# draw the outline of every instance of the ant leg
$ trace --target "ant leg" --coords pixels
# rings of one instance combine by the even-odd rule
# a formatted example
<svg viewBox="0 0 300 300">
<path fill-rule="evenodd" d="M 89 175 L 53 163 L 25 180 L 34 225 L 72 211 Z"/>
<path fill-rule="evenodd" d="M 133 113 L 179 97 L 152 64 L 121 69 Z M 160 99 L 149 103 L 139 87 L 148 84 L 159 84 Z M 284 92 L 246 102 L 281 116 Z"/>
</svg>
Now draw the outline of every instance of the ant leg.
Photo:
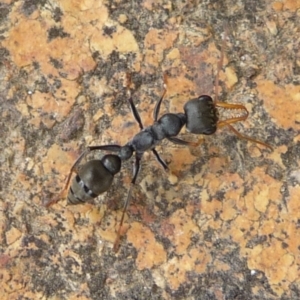
<svg viewBox="0 0 300 300">
<path fill-rule="evenodd" d="M 121 148 L 121 146 L 116 144 L 112 144 L 110 145 L 91 146 L 89 146 L 86 148 L 90 151 L 89 152 L 96 150 L 101 150 L 114 152 L 118 152 Z"/>
<path fill-rule="evenodd" d="M 153 154 L 155 155 L 156 159 L 161 165 L 164 169 L 166 171 L 168 171 L 169 168 L 168 167 L 164 160 L 160 157 L 155 148 L 153 149 L 152 150 Z"/>
<path fill-rule="evenodd" d="M 121 218 L 117 234 L 116 240 L 115 240 L 113 248 L 115 252 L 117 252 L 119 248 L 121 233 L 123 223 L 125 215 L 126 212 L 131 198 L 131 194 L 133 186 L 136 182 L 136 180 L 141 168 L 140 163 L 143 153 L 136 153 L 136 158 L 134 166 L 133 178 L 131 182 L 131 183 L 127 196 L 123 209 Z"/>
<path fill-rule="evenodd" d="M 78 169 L 78 166 L 84 157 L 90 153 L 91 151 L 100 150 L 104 150 L 108 151 L 117 152 L 120 150 L 121 146 L 117 145 L 102 145 L 98 146 L 89 146 L 76 160 L 72 166 L 69 173 L 65 184 L 63 188 L 59 194 L 55 197 L 46 203 L 45 206 L 48 207 L 54 204 L 60 200 L 68 189 L 72 175 L 73 173 L 77 173 Z"/>
<path fill-rule="evenodd" d="M 163 84 L 164 89 L 163 93 L 161 97 L 157 102 L 153 112 L 153 118 L 155 122 L 157 121 L 160 109 L 161 104 L 164 97 L 167 91 L 167 76 L 165 73 L 163 78 L 164 82 L 164 86 Z"/>
<path fill-rule="evenodd" d="M 134 105 L 131 95 L 129 99 L 128 100 L 128 101 L 130 105 L 131 110 L 134 117 L 137 122 L 138 123 L 141 130 L 143 129 L 143 125 L 139 114 L 135 106 Z"/>
<path fill-rule="evenodd" d="M 167 139 L 172 142 L 176 144 L 190 146 L 195 147 L 199 145 L 201 143 L 199 142 L 193 142 L 187 141 L 174 137 L 168 137 Z"/>
<path fill-rule="evenodd" d="M 128 97 L 127 99 L 129 103 L 132 113 L 137 123 L 138 123 L 141 130 L 143 129 L 143 125 L 141 119 L 141 118 L 133 102 L 132 96 L 130 90 L 131 77 L 129 73 L 127 73 L 127 83 L 126 85 Z"/>
</svg>

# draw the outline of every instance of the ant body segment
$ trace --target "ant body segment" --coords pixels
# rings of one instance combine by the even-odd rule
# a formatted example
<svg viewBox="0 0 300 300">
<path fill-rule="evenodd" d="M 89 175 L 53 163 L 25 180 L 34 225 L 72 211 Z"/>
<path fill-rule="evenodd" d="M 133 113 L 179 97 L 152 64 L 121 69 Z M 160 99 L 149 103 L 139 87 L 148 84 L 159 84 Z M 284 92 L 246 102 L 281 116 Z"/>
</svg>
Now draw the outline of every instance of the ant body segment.
<svg viewBox="0 0 300 300">
<path fill-rule="evenodd" d="M 128 142 L 123 146 L 115 144 L 94 146 L 89 146 L 78 158 L 73 165 L 68 176 L 65 186 L 59 195 L 48 202 L 46 205 L 49 206 L 56 202 L 62 197 L 66 190 L 68 191 L 68 204 L 77 204 L 84 203 L 107 191 L 110 187 L 113 181 L 114 176 L 121 170 L 122 162 L 129 159 L 135 154 L 135 160 L 132 180 L 124 206 L 113 251 L 118 252 L 122 226 L 124 219 L 125 213 L 129 204 L 133 185 L 135 185 L 141 167 L 140 162 L 145 151 L 151 150 L 157 160 L 167 172 L 168 166 L 156 151 L 155 146 L 165 138 L 176 144 L 195 146 L 199 144 L 183 140 L 176 137 L 180 132 L 185 124 L 188 132 L 195 134 L 199 134 L 210 135 L 216 132 L 217 128 L 227 126 L 239 137 L 262 145 L 272 149 L 272 147 L 265 143 L 241 134 L 230 124 L 245 120 L 248 116 L 248 112 L 245 106 L 238 104 L 232 104 L 212 100 L 210 96 L 204 95 L 187 101 L 184 106 L 184 113 L 166 113 L 159 118 L 160 107 L 163 99 L 167 91 L 167 79 L 164 75 L 164 90 L 154 109 L 153 114 L 154 124 L 144 128 L 139 114 L 133 102 L 129 87 L 131 78 L 127 78 L 127 90 L 129 94 L 128 101 L 133 115 L 141 130 Z M 241 109 L 246 112 L 243 116 L 228 119 L 221 121 L 219 119 L 218 107 L 231 110 L 236 109 Z M 78 167 L 83 158 L 89 153 L 96 150 L 102 150 L 114 153 L 105 155 L 100 159 L 89 161 L 79 168 Z M 68 189 L 73 173 L 77 173 Z"/>
</svg>

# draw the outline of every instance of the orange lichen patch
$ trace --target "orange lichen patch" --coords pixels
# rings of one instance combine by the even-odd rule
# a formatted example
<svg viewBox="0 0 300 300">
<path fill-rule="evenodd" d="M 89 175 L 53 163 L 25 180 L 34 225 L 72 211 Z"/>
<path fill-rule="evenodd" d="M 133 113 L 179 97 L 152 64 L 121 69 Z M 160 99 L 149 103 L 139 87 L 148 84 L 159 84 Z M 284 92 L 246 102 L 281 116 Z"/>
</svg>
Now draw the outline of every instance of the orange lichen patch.
<svg viewBox="0 0 300 300">
<path fill-rule="evenodd" d="M 287 203 L 288 213 L 286 216 L 285 222 L 282 225 L 282 230 L 283 236 L 281 237 L 282 239 L 284 235 L 288 237 L 286 241 L 289 252 L 294 254 L 296 258 L 297 257 L 298 264 L 300 264 L 300 259 L 297 255 L 300 245 L 300 239 L 299 228 L 297 228 L 298 225 L 300 207 L 299 203 L 300 187 L 298 186 L 296 187 L 290 187 L 289 190 L 290 194 L 290 198 Z"/>
<path fill-rule="evenodd" d="M 300 8 L 300 1 L 298 0 L 286 0 L 284 1 L 283 2 L 283 6 L 285 10 L 289 10 L 293 12 L 297 11 L 296 10 Z"/>
<path fill-rule="evenodd" d="M 225 196 L 226 201 L 225 199 L 220 215 L 220 218 L 224 221 L 228 221 L 232 220 L 237 217 L 237 216 L 239 213 L 235 206 L 236 206 L 237 199 L 233 198 L 227 198 L 227 196 Z"/>
<path fill-rule="evenodd" d="M 142 270 L 148 267 L 148 269 L 161 264 L 166 261 L 166 253 L 162 245 L 155 240 L 155 237 L 152 231 L 140 223 L 136 222 L 133 222 L 127 234 L 127 238 L 128 242 L 132 243 L 137 250 L 138 254 L 136 261 L 137 269 Z"/>
<path fill-rule="evenodd" d="M 281 167 L 284 168 L 284 165 L 282 159 L 282 154 L 287 152 L 288 150 L 287 146 L 286 145 L 282 145 L 278 147 L 276 147 L 276 151 L 274 151 L 270 153 L 268 153 L 268 157 L 274 161 L 275 162 L 279 164 L 280 164 Z"/>
<path fill-rule="evenodd" d="M 145 59 L 145 64 L 151 65 L 153 67 L 157 68 L 162 61 L 164 56 L 164 51 L 171 48 L 173 46 L 176 39 L 178 35 L 177 31 L 166 30 L 154 29 L 150 29 L 145 38 L 144 45 L 146 50 L 144 51 Z"/>
<path fill-rule="evenodd" d="M 291 188 L 290 199 L 287 205 L 291 205 L 288 208 L 289 214 L 283 214 L 279 212 L 278 202 L 281 198 L 280 190 L 281 184 L 269 176 L 265 174 L 262 168 L 257 168 L 250 174 L 254 179 L 259 177 L 259 182 L 252 185 L 252 190 L 245 197 L 245 205 L 246 209 L 241 216 L 238 216 L 234 221 L 234 227 L 230 228 L 232 238 L 241 245 L 242 254 L 247 256 L 249 269 L 260 270 L 265 273 L 273 289 L 278 295 L 282 294 L 284 290 L 288 289 L 289 283 L 295 281 L 298 277 L 298 271 L 299 259 L 297 259 L 299 243 L 299 234 L 296 228 L 297 219 L 299 218 L 298 209 L 299 188 Z M 269 237 L 267 241 L 252 248 L 246 247 L 247 241 L 245 237 L 250 235 L 254 238 L 258 236 L 262 236 Z M 280 218 L 281 222 L 276 221 Z M 286 280 L 289 276 L 290 280 Z M 255 221 L 260 219 L 260 222 Z"/>
<path fill-rule="evenodd" d="M 89 70 L 94 67 L 95 63 L 89 54 L 89 49 L 86 32 L 95 27 L 89 23 L 96 20 L 99 24 L 103 24 L 107 18 L 107 9 L 98 1 L 90 1 L 90 8 L 80 3 L 81 9 L 76 1 L 60 1 L 61 8 L 69 13 L 63 15 L 61 23 L 68 33 L 63 39 L 59 37 L 51 41 L 47 41 L 47 30 L 56 25 L 52 19 L 50 10 L 44 10 L 40 12 L 40 18 L 32 18 L 28 19 L 19 13 L 22 3 L 17 3 L 10 14 L 10 18 L 15 25 L 10 32 L 10 39 L 5 41 L 13 51 L 15 46 L 19 48 L 13 52 L 15 63 L 18 65 L 25 65 L 30 64 L 34 60 L 39 62 L 42 70 L 50 68 L 49 57 L 56 58 L 61 62 L 66 64 L 67 68 L 62 70 L 67 71 L 68 78 L 72 78 L 72 74 L 74 74 L 73 79 L 77 77 L 80 72 L 80 69 Z M 35 38 L 28 43 L 28 32 L 30 32 Z M 50 73 L 57 74 L 53 68 Z M 71 37 L 76 35 L 76 39 Z M 76 70 L 75 74 L 72 70 Z"/>
<path fill-rule="evenodd" d="M 210 254 L 206 252 L 202 249 L 197 248 L 197 249 L 194 248 L 184 253 L 183 252 L 181 257 L 175 257 L 167 261 L 162 267 L 164 273 L 164 277 L 169 285 L 172 289 L 177 290 L 181 284 L 185 283 L 187 280 L 186 276 L 188 271 L 189 272 L 200 274 L 205 272 L 207 265 L 211 262 L 211 258 Z"/>
<path fill-rule="evenodd" d="M 103 5 L 102 1 L 90 0 L 86 0 L 78 2 L 77 0 L 64 0 L 60 2 L 60 5 L 63 9 L 64 10 L 68 12 L 73 16 L 80 17 L 84 12 L 89 11 L 89 13 L 93 14 L 94 13 L 98 13 L 98 18 L 102 19 L 103 18 L 108 15 L 107 8 Z M 87 19 L 86 22 L 91 21 L 91 17 Z M 100 14 L 101 10 L 103 14 Z"/>
<path fill-rule="evenodd" d="M 275 202 L 276 204 L 281 199 L 281 195 L 280 190 L 281 186 L 281 182 L 266 174 L 264 168 L 261 168 L 257 167 L 252 171 L 250 176 L 255 180 L 259 179 L 259 184 L 264 184 L 264 187 L 260 186 L 261 189 L 268 189 L 269 193 L 268 193 L 270 200 Z"/>
<path fill-rule="evenodd" d="M 133 117 L 133 115 L 132 117 L 128 111 L 128 116 L 123 117 L 125 116 L 120 115 L 114 116 L 114 117 L 111 124 L 111 130 L 105 134 L 110 138 L 110 139 L 121 145 L 123 145 L 127 143 L 134 135 L 138 133 L 140 129 L 139 128 Z M 130 120 L 127 123 L 126 120 Z"/>
<path fill-rule="evenodd" d="M 267 189 L 265 184 L 258 184 L 255 186 L 255 190 L 254 190 L 252 195 L 251 195 L 254 199 L 253 205 L 254 203 L 254 208 L 258 211 L 262 213 L 266 212 L 270 199 L 270 191 Z"/>
<path fill-rule="evenodd" d="M 265 273 L 268 278 L 270 284 L 276 286 L 279 284 L 285 289 L 289 287 L 289 283 L 284 281 L 288 274 L 291 267 L 293 267 L 295 261 L 295 257 L 287 253 L 286 249 L 283 249 L 281 241 L 276 240 L 272 240 L 267 248 L 263 248 L 260 244 L 252 249 L 248 249 L 248 265 L 249 269 L 260 270 Z"/>
<path fill-rule="evenodd" d="M 240 198 L 244 190 L 243 184 L 244 182 L 238 174 L 228 173 L 224 173 L 222 176 L 216 174 L 222 169 L 223 163 L 227 164 L 227 160 L 222 158 L 214 158 L 210 160 L 214 162 L 210 164 L 211 168 L 208 168 L 209 172 L 203 177 L 204 181 L 203 186 L 206 187 L 207 191 L 202 190 L 201 200 L 202 198 L 201 206 L 207 213 L 212 214 L 214 210 L 218 211 L 223 213 L 222 219 L 223 218 L 228 220 L 234 218 L 237 212 L 236 210 L 240 208 L 242 200 Z M 218 192 L 224 193 L 224 199 L 218 199 L 219 201 L 213 198 L 218 197 Z M 213 200 L 210 202 L 204 201 L 210 198 L 209 197 Z"/>
<path fill-rule="evenodd" d="M 155 5 L 159 5 L 159 6 L 163 4 L 163 1 L 159 0 L 160 1 L 155 0 L 157 1 L 153 0 L 143 0 L 143 1 L 142 5 L 147 9 L 151 11 L 154 9 L 155 9 Z"/>
<path fill-rule="evenodd" d="M 243 254 L 243 248 L 244 250 L 247 242 L 247 238 L 246 238 L 252 230 L 256 233 L 255 228 L 256 230 L 259 224 L 256 223 L 252 221 L 247 218 L 246 219 L 242 213 L 241 215 L 237 216 L 229 230 L 229 233 L 233 241 L 237 243 L 241 246 L 242 252 Z"/>
<path fill-rule="evenodd" d="M 99 235 L 101 240 L 109 241 L 112 245 L 115 241 L 117 236 L 116 232 L 118 229 L 121 212 L 117 213 L 112 211 L 110 211 L 107 216 L 106 216 L 100 220 L 99 221 L 101 222 L 101 226 L 94 232 L 98 235 Z M 123 223 L 122 230 L 122 236 L 124 233 L 128 229 L 128 225 L 126 224 L 127 216 L 125 216 L 124 225 Z M 117 214 L 119 218 L 118 220 L 117 218 Z"/>
<path fill-rule="evenodd" d="M 299 199 L 300 191 L 300 187 L 298 186 L 294 186 L 296 187 L 291 187 L 289 188 L 290 198 L 288 202 L 287 203 L 287 207 L 289 212 L 300 212 L 300 203 Z"/>
<path fill-rule="evenodd" d="M 173 147 L 168 150 L 168 153 L 172 155 L 172 157 L 176 158 L 176 160 L 172 161 L 172 163 L 170 166 L 171 171 L 172 171 L 177 177 L 181 171 L 188 165 L 190 165 L 194 160 L 195 162 L 195 157 L 191 154 L 189 149 L 187 148 L 173 148 Z"/>
<path fill-rule="evenodd" d="M 173 49 L 171 49 L 169 53 L 166 56 L 167 59 L 170 60 L 174 60 L 179 63 L 180 61 L 180 53 L 179 49 L 175 48 Z"/>
<path fill-rule="evenodd" d="M 293 140 L 293 141 L 295 144 L 299 142 L 300 140 L 300 135 L 299 135 L 295 136 L 295 138 Z M 300 165 L 299 162 L 298 165 Z"/>
<path fill-rule="evenodd" d="M 44 158 L 43 156 L 42 167 L 45 175 L 46 174 L 50 174 L 54 171 L 52 170 L 54 169 L 58 172 L 66 177 L 69 173 L 71 167 L 78 155 L 73 151 L 72 150 L 68 152 L 64 151 L 61 147 L 56 144 L 53 144 L 49 149 L 46 156 Z M 73 143 L 69 145 L 71 149 L 76 149 L 78 146 L 74 143 Z"/>
<path fill-rule="evenodd" d="M 194 90 L 196 88 L 195 83 L 187 78 L 185 77 L 186 73 L 184 72 L 180 72 L 182 73 L 175 77 L 168 77 L 167 80 L 167 91 L 166 98 L 168 102 L 169 111 L 173 113 L 175 113 L 184 112 L 183 107 L 189 98 L 190 92 Z M 164 108 L 165 107 L 162 107 L 162 113 Z"/>
<path fill-rule="evenodd" d="M 6 237 L 6 243 L 9 245 L 13 243 L 19 239 L 20 239 L 22 235 L 22 231 L 21 233 L 17 228 L 13 227 L 10 230 L 6 231 L 5 235 Z"/>
<path fill-rule="evenodd" d="M 283 259 L 287 260 L 287 265 L 288 263 L 289 265 L 292 260 L 292 258 L 295 258 L 295 263 L 291 264 L 288 270 L 289 271 L 285 274 L 286 276 L 286 280 L 289 282 L 293 282 L 297 285 L 299 285 L 300 284 L 299 271 L 299 264 L 300 264 L 299 260 L 299 256 L 293 257 L 295 256 L 291 257 L 292 256 L 288 255 Z M 289 287 L 288 283 L 286 286 L 287 290 Z M 291 261 L 288 261 L 289 260 Z"/>
<path fill-rule="evenodd" d="M 191 238 L 197 231 L 196 227 L 197 228 L 196 224 L 192 221 L 190 217 L 187 213 L 186 210 L 180 209 L 175 212 L 168 220 L 169 227 L 170 225 L 174 229 L 170 231 L 171 235 L 167 235 L 167 236 L 175 247 L 176 247 L 176 253 L 181 254 L 185 253 L 191 242 Z M 166 233 L 170 232 L 165 230 L 164 232 Z"/>
<path fill-rule="evenodd" d="M 32 182 L 30 182 L 30 179 L 23 173 L 18 173 L 15 178 L 15 182 L 13 183 L 17 186 L 16 187 L 21 184 L 23 189 L 26 190 L 30 190 L 28 189 L 32 188 Z M 18 204 L 16 205 L 22 207 L 24 204 L 21 203 L 22 201 L 16 203 Z M 23 196 L 21 195 L 20 195 L 21 197 Z"/>
<path fill-rule="evenodd" d="M 93 50 L 98 52 L 105 58 L 114 51 L 117 51 L 122 53 L 126 53 L 131 52 L 138 53 L 139 51 L 138 45 L 134 37 L 130 31 L 120 25 L 116 24 L 109 24 L 108 22 L 107 26 L 112 25 L 110 26 L 115 26 L 115 30 L 111 36 L 105 35 L 102 31 L 97 28 L 97 30 L 93 30 L 93 33 L 91 37 L 90 44 Z"/>
<path fill-rule="evenodd" d="M 277 203 L 280 201 L 281 197 L 280 190 L 281 186 L 281 182 L 278 181 L 266 174 L 264 170 L 260 168 L 256 168 L 251 174 L 251 181 L 256 180 L 259 178 L 259 182 L 253 184 L 252 189 L 247 195 L 246 194 L 244 199 L 246 207 L 245 217 L 254 220 L 258 220 L 260 213 L 265 213 L 269 205 L 270 201 Z M 276 211 L 274 216 L 269 216 L 275 218 L 279 211 Z"/>
<path fill-rule="evenodd" d="M 94 68 L 95 64 L 91 57 L 81 53 L 82 49 L 78 40 L 68 37 L 55 39 L 51 41 L 48 41 L 47 34 L 47 29 L 49 30 L 53 24 L 49 23 L 47 24 L 38 20 L 30 20 L 20 18 L 20 19 L 16 26 L 11 29 L 9 36 L 3 43 L 11 52 L 15 64 L 21 67 L 28 65 L 35 61 L 39 63 L 41 69 L 44 74 L 51 74 L 55 76 L 59 75 L 58 71 L 66 73 L 69 79 L 73 80 L 77 78 L 83 70 L 86 71 Z M 51 58 L 60 62 L 62 68 L 56 69 L 51 63 Z M 30 32 L 35 38 L 28 43 L 28 32 Z M 85 51 L 89 51 L 86 46 Z M 81 51 L 76 50 L 81 48 Z"/>
<path fill-rule="evenodd" d="M 226 89 L 228 90 L 232 89 L 232 88 L 238 81 L 236 70 L 231 66 L 225 68 L 225 79 Z"/>
<path fill-rule="evenodd" d="M 64 220 L 68 226 L 68 227 L 73 228 L 75 224 L 75 220 L 73 212 L 70 212 L 72 211 L 66 209 L 62 209 L 61 211 L 60 209 L 60 215 L 63 220 L 64 218 Z"/>
<path fill-rule="evenodd" d="M 277 220 L 279 216 L 278 202 L 281 198 L 280 191 L 281 183 L 265 174 L 261 168 L 255 168 L 250 177 L 261 179 L 259 182 L 252 185 L 252 190 L 246 194 L 240 202 L 240 206 L 243 213 L 234 220 L 234 225 L 230 230 L 233 240 L 244 246 L 241 248 L 243 252 L 248 250 L 244 248 L 247 242 L 246 236 L 250 236 L 254 237 L 258 234 L 260 236 L 267 236 L 270 234 L 277 236 L 276 232 L 281 232 L 281 226 L 274 220 Z M 284 237 L 281 233 L 277 238 L 283 239 Z M 286 226 L 284 222 L 282 227 Z M 256 221 L 261 220 L 259 223 Z"/>
<path fill-rule="evenodd" d="M 51 78 L 59 79 L 61 86 L 57 91 L 54 87 L 50 93 L 41 93 L 37 91 L 31 96 L 27 98 L 26 102 L 30 109 L 22 103 L 17 103 L 17 108 L 26 115 L 32 115 L 30 122 L 38 128 L 42 122 L 47 128 L 52 128 L 56 120 L 61 121 L 70 111 L 80 90 L 76 80 L 85 72 L 89 71 L 96 67 L 96 63 L 91 56 L 91 47 L 94 51 L 98 51 L 106 56 L 114 50 L 121 52 L 138 51 L 138 46 L 132 34 L 127 30 L 117 24 L 110 24 L 108 21 L 108 15 L 107 8 L 98 1 L 87 1 L 79 4 L 75 1 L 62 1 L 60 4 L 62 9 L 69 12 L 62 17 L 60 30 L 64 32 L 65 37 L 55 36 L 52 40 L 49 35 L 50 31 L 57 26 L 51 18 L 51 13 L 47 10 L 42 11 L 40 18 L 36 18 L 28 19 L 23 15 L 19 13 L 21 4 L 16 4 L 13 9 L 10 16 L 15 26 L 11 28 L 8 38 L 3 41 L 3 45 L 10 51 L 13 61 L 17 66 L 22 67 L 32 64 L 34 62 L 38 63 L 40 71 L 47 76 L 51 85 Z M 103 26 L 112 26 L 117 27 L 111 37 L 103 34 Z M 35 38 L 28 41 L 28 31 Z M 67 79 L 61 78 L 62 73 Z M 59 65 L 55 66 L 54 61 Z"/>
<path fill-rule="evenodd" d="M 47 128 L 52 128 L 55 123 L 55 119 L 61 121 L 65 117 L 68 115 L 75 101 L 75 97 L 74 93 L 79 92 L 73 82 L 70 88 L 70 84 L 66 84 L 64 89 L 65 95 L 67 99 L 61 99 L 58 94 L 57 97 L 51 93 L 41 93 L 37 91 L 31 96 L 26 99 L 27 106 L 31 108 L 30 110 L 31 118 L 30 123 L 34 125 L 39 128 L 42 122 Z M 15 106 L 21 111 L 23 111 L 23 103 L 19 103 Z M 45 115 L 49 117 L 49 118 L 45 120 Z M 56 118 L 49 119 L 51 116 Z"/>
<path fill-rule="evenodd" d="M 209 197 L 206 190 L 202 190 L 200 197 L 201 198 L 201 202 L 200 207 L 202 212 L 209 215 L 214 216 L 216 212 L 220 212 L 222 209 L 222 202 L 219 201 L 215 199 L 210 200 L 212 201 L 206 201 L 210 198 Z"/>
<path fill-rule="evenodd" d="M 0 289 L 1 295 L 4 295 L 4 297 L 7 295 L 7 298 L 2 298 L 3 299 L 16 299 L 21 296 L 20 295 L 24 289 L 24 281 L 23 270 L 21 270 L 21 271 L 16 268 L 13 269 L 15 270 L 11 270 L 1 269 L 0 271 L 1 281 L 1 285 Z"/>
<path fill-rule="evenodd" d="M 274 233 L 274 232 L 277 228 L 278 225 L 274 219 L 266 219 L 268 220 L 264 220 L 264 221 L 259 227 L 258 234 L 262 236 L 263 235 L 268 235 Z"/>
<path fill-rule="evenodd" d="M 50 227 L 58 226 L 56 225 L 58 224 L 57 220 L 54 219 L 52 214 L 48 214 L 46 215 L 37 217 L 34 223 L 33 224 L 34 228 L 36 226 L 40 226 L 40 229 L 43 229 L 48 230 L 50 225 Z"/>
<path fill-rule="evenodd" d="M 3 41 L 3 45 L 9 49 L 12 54 L 13 59 L 16 65 L 21 66 L 25 66 L 32 63 L 34 61 L 38 61 L 40 60 L 45 61 L 46 57 L 45 53 L 46 53 L 45 49 L 47 37 L 46 32 L 41 23 L 37 20 L 32 20 L 20 19 L 18 25 L 12 28 L 10 32 L 9 38 Z M 28 32 L 30 32 L 36 39 L 28 43 Z"/>
<path fill-rule="evenodd" d="M 300 128 L 300 87 L 291 84 L 282 87 L 273 83 L 272 81 L 260 79 L 257 79 L 257 89 L 260 98 L 264 100 L 264 106 L 267 111 L 270 115 L 275 121 L 277 125 L 285 129 L 294 128 L 292 129 L 299 130 Z"/>
<path fill-rule="evenodd" d="M 209 172 L 206 177 L 209 181 L 213 181 L 212 179 L 216 178 L 217 177 L 216 174 L 221 171 L 226 170 L 226 168 L 229 164 L 229 161 L 227 157 L 223 157 L 222 156 L 218 157 L 213 157 L 209 160 L 207 168 L 208 168 Z M 227 181 L 227 180 L 232 181 L 238 180 L 235 174 L 231 180 L 229 179 L 231 178 L 225 178 L 221 179 L 222 182 Z M 215 190 L 216 192 L 216 188 L 218 187 L 210 186 L 212 192 Z M 227 174 L 223 176 L 230 176 Z"/>
<path fill-rule="evenodd" d="M 272 5 L 273 9 L 278 12 L 282 10 L 283 6 L 283 3 L 278 1 L 275 1 Z"/>
<path fill-rule="evenodd" d="M 92 205 L 89 210 L 87 210 L 84 214 L 85 217 L 89 220 L 89 224 L 91 224 L 96 225 L 100 223 L 104 216 L 107 209 L 106 205 L 101 205 L 100 208 L 96 206 Z"/>
<path fill-rule="evenodd" d="M 218 259 L 213 261 L 214 271 L 226 271 L 230 270 L 231 266 Z"/>
<path fill-rule="evenodd" d="M 248 219 L 249 220 L 254 221 L 258 221 L 260 217 L 259 211 L 258 213 L 254 208 L 254 197 L 252 192 L 245 196 L 245 204 L 246 208 L 244 213 L 244 217 Z"/>
</svg>

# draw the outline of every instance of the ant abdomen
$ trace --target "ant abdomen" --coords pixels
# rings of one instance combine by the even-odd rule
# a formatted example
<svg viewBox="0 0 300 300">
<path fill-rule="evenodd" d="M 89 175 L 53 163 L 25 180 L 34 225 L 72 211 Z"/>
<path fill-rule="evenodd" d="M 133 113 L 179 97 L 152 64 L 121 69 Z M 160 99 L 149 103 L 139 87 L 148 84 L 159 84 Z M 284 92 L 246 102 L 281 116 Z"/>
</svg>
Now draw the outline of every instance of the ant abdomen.
<svg viewBox="0 0 300 300">
<path fill-rule="evenodd" d="M 188 132 L 196 134 L 202 134 L 209 135 L 215 133 L 217 129 L 217 124 L 219 119 L 218 116 L 218 112 L 211 97 L 206 95 L 201 96 L 190 100 L 184 105 L 184 109 L 187 120 L 186 123 L 186 127 Z"/>
<path fill-rule="evenodd" d="M 89 161 L 82 166 L 79 170 L 77 175 L 73 179 L 68 195 L 68 203 L 73 205 L 83 203 L 88 201 L 94 198 L 103 193 L 109 189 L 113 181 L 114 175 L 120 171 L 121 165 L 121 161 L 119 157 L 115 155 L 106 155 L 100 160 L 93 160 Z"/>
</svg>

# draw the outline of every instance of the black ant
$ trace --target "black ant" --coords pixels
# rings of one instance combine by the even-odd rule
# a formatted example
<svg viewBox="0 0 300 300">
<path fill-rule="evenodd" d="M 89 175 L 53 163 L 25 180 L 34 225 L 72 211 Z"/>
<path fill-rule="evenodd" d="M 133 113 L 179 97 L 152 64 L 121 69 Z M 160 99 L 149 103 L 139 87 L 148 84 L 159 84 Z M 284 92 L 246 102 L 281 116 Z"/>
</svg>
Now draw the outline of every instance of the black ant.
<svg viewBox="0 0 300 300">
<path fill-rule="evenodd" d="M 204 95 L 187 101 L 184 106 L 184 113 L 167 113 L 159 118 L 160 107 L 163 99 L 167 91 L 167 77 L 164 75 L 164 90 L 154 109 L 153 114 L 154 123 L 144 129 L 139 113 L 134 105 L 130 90 L 130 77 L 128 76 L 127 84 L 128 100 L 131 110 L 136 121 L 139 124 L 140 130 L 128 143 L 123 146 L 112 144 L 108 145 L 90 146 L 80 155 L 73 165 L 68 176 L 65 186 L 59 195 L 48 202 L 47 206 L 51 205 L 59 200 L 68 188 L 73 172 L 76 173 L 68 192 L 68 204 L 80 204 L 88 201 L 107 191 L 110 187 L 113 181 L 114 176 L 120 171 L 122 162 L 130 159 L 135 152 L 135 160 L 132 180 L 124 206 L 116 240 L 114 244 L 114 251 L 118 250 L 124 216 L 130 201 L 132 188 L 136 181 L 141 168 L 140 162 L 145 151 L 151 150 L 157 160 L 167 172 L 168 166 L 156 151 L 155 146 L 165 138 L 176 144 L 194 146 L 199 144 L 183 140 L 176 137 L 180 132 L 185 124 L 188 132 L 198 134 L 210 135 L 216 132 L 217 128 L 227 126 L 239 137 L 262 145 L 272 149 L 272 147 L 265 143 L 241 134 L 230 124 L 245 120 L 248 116 L 248 112 L 245 106 L 238 104 L 232 104 L 212 100 L 210 96 Z M 220 121 L 219 118 L 218 107 L 226 109 L 242 109 L 246 113 L 242 116 Z M 96 150 L 103 150 L 115 153 L 104 155 L 101 160 L 90 160 L 78 169 L 78 167 L 83 158 L 89 153 Z"/>
</svg>

